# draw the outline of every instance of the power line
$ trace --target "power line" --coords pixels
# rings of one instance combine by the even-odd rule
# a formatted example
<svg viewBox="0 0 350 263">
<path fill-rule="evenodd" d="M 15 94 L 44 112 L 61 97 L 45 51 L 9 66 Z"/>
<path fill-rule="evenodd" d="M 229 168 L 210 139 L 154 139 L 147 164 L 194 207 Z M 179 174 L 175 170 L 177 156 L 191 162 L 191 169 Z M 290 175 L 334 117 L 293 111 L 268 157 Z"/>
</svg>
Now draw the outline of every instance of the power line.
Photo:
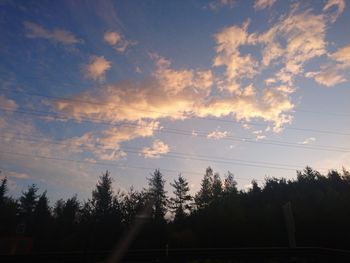
<svg viewBox="0 0 350 263">
<path fill-rule="evenodd" d="M 349 152 L 350 149 L 342 147 L 333 146 L 325 145 L 315 145 L 311 146 L 303 145 L 295 143 L 271 140 L 258 141 L 254 139 L 245 137 L 231 136 L 225 136 L 222 140 L 236 141 L 248 143 L 253 143 L 286 147 L 306 149 L 317 150 L 343 152 Z M 106 125 L 114 127 L 126 126 L 146 128 L 144 127 L 151 127 L 151 130 L 166 133 L 188 136 L 194 136 L 192 133 L 185 130 L 169 128 L 155 129 L 154 126 L 146 125 L 142 125 L 135 123 L 121 123 L 117 124 L 109 122 L 99 121 L 97 122 L 95 121 L 100 119 L 93 119 L 86 118 L 82 119 L 79 119 L 79 122 L 86 122 L 90 123 Z M 58 115 L 54 116 L 49 116 L 50 112 L 29 111 L 11 110 L 0 108 L 0 111 L 30 115 L 38 117 L 49 117 L 65 119 L 67 117 L 62 117 Z M 195 137 L 202 137 L 207 138 L 207 134 L 210 131 L 201 131 L 197 130 Z"/>
<path fill-rule="evenodd" d="M 0 90 L 6 90 L 17 93 L 24 94 L 30 96 L 34 96 L 52 99 L 55 100 L 63 100 L 78 103 L 90 104 L 100 106 L 108 106 L 109 104 L 91 101 L 62 97 L 42 94 L 38 93 L 34 93 L 8 89 L 4 88 L 0 88 Z M 299 131 L 304 131 L 320 133 L 329 134 L 344 135 L 349 137 L 350 133 L 344 133 L 332 131 L 319 130 L 315 129 L 308 128 L 290 127 L 284 127 L 284 129 L 294 130 Z M 173 113 L 181 117 L 188 117 L 212 121 L 221 122 L 232 123 L 237 124 L 237 121 L 231 120 L 227 120 L 222 118 L 200 117 L 201 116 L 186 115 L 179 113 Z M 140 109 L 130 106 L 128 107 L 136 111 L 152 113 L 156 113 L 161 115 L 165 115 L 167 113 L 163 112 L 150 110 Z M 253 122 L 249 122 L 249 125 L 258 126 L 266 126 L 262 123 Z M 301 112 L 311 112 L 315 113 L 317 111 L 310 111 L 304 110 Z M 119 106 L 113 105 L 114 108 L 120 108 Z M 350 115 L 344 114 L 344 116 L 350 116 Z M 331 113 L 332 116 L 336 113 Z"/>
<path fill-rule="evenodd" d="M 14 152 L 4 151 L 0 151 L 0 153 L 4 154 L 20 156 L 34 158 L 44 159 L 58 161 L 64 161 L 76 163 L 83 163 L 93 165 L 109 166 L 124 169 L 129 169 L 150 170 L 154 170 L 154 168 L 139 166 L 132 166 L 130 165 L 124 166 L 116 164 L 100 162 L 93 162 L 81 160 L 68 159 L 64 158 L 35 155 L 27 154 Z M 177 173 L 191 174 L 198 175 L 203 175 L 203 173 L 196 172 L 190 171 L 180 171 L 169 169 L 163 168 L 159 168 L 161 171 Z M 252 180 L 246 178 L 234 177 L 234 179 L 251 181 Z M 259 181 L 264 181 L 262 180 L 256 180 Z"/>
<path fill-rule="evenodd" d="M 193 155 L 185 153 L 175 152 L 168 152 L 167 155 L 161 157 L 180 159 L 201 161 L 218 163 L 231 164 L 242 166 L 256 167 L 265 168 L 277 169 L 282 170 L 291 170 L 295 171 L 295 169 L 301 169 L 301 165 L 281 164 L 280 163 L 264 162 L 249 161 L 240 159 L 228 158 L 212 156 L 204 155 Z M 70 147 L 70 144 L 54 141 L 47 141 L 34 139 L 16 138 L 10 138 L 21 141 L 39 142 L 43 143 L 60 145 Z M 122 151 L 135 154 L 139 154 L 142 149 L 139 148 L 129 147 L 123 147 Z M 84 148 L 90 150 L 92 149 L 87 146 L 79 145 L 81 146 L 73 146 L 79 148 Z M 118 150 L 115 148 L 100 148 L 106 150 Z M 2 138 L 8 138 L 5 136 L 0 136 Z M 104 145 L 98 144 L 97 146 L 106 146 Z M 317 170 L 327 170 L 322 168 Z M 284 168 L 287 167 L 293 167 L 294 169 L 290 168 Z"/>
</svg>

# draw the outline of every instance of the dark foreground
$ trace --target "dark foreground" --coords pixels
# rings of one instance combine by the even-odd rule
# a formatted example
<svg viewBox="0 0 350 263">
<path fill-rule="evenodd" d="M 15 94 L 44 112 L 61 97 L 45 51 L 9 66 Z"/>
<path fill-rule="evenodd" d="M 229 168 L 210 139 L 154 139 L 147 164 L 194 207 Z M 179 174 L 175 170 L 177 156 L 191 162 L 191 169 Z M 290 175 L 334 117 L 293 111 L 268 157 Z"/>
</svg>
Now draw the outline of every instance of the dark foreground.
<svg viewBox="0 0 350 263">
<path fill-rule="evenodd" d="M 302 262 L 350 262 L 350 251 L 334 249 L 313 247 L 285 248 L 283 247 L 269 247 L 265 248 L 226 248 L 204 249 L 173 249 L 133 250 L 126 253 L 121 262 L 213 262 Z M 0 255 L 0 262 L 108 262 L 111 251 L 100 251 L 97 252 L 43 253 L 32 254 L 12 255 Z"/>
</svg>

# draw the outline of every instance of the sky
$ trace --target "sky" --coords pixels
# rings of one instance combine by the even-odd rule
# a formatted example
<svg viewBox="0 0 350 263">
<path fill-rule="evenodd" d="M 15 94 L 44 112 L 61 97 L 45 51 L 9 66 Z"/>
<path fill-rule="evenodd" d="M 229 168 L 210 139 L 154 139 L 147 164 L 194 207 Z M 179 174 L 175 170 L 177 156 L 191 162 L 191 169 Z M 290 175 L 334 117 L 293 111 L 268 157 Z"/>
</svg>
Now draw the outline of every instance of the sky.
<svg viewBox="0 0 350 263">
<path fill-rule="evenodd" d="M 109 170 L 114 181 L 114 188 L 126 191 L 132 186 L 139 190 L 147 186 L 147 178 L 154 169 L 159 168 L 167 182 L 166 189 L 171 194 L 170 184 L 180 172 L 189 182 L 192 194 L 198 191 L 205 169 L 210 166 L 223 177 L 228 170 L 233 173 L 240 189 L 246 189 L 254 178 L 262 185 L 265 177 L 296 178 L 296 171 L 308 165 L 324 173 L 331 169 L 350 168 L 350 91 L 349 87 L 350 69 L 350 1 L 343 0 L 284 1 L 280 0 L 144 1 L 4 1 L 0 2 L 0 176 L 8 178 L 10 194 L 16 197 L 31 184 L 35 184 L 53 200 L 70 197 L 77 193 L 79 199 L 88 199 L 101 173 Z"/>
</svg>

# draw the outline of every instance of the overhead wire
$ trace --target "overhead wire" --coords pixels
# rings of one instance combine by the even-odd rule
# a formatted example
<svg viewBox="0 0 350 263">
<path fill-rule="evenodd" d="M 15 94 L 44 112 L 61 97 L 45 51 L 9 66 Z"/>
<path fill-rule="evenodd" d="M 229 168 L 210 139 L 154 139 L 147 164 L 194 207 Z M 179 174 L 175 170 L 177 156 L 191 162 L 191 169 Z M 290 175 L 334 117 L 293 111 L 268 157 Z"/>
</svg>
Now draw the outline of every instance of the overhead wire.
<svg viewBox="0 0 350 263">
<path fill-rule="evenodd" d="M 212 156 L 204 155 L 194 155 L 181 152 L 174 152 L 172 151 L 161 157 L 201 161 L 219 163 L 230 164 L 234 165 L 255 167 L 275 169 L 284 170 L 290 170 L 294 171 L 297 169 L 303 169 L 302 165 L 282 164 L 281 163 L 265 162 L 252 161 L 239 159 Z M 91 150 L 91 147 L 80 145 L 72 147 L 71 144 L 54 141 L 50 141 L 39 139 L 28 138 L 12 137 L 11 140 L 34 142 L 52 144 L 75 148 L 81 148 Z M 140 154 L 143 149 L 134 147 L 123 147 L 123 149 L 109 148 L 105 148 L 106 145 L 98 144 L 95 146 L 99 146 L 104 150 L 120 150 L 129 153 Z M 0 138 L 9 138 L 4 135 L 0 135 Z M 315 168 L 321 170 L 327 170 L 324 168 Z M 293 167 L 294 169 L 288 167 Z"/>
<path fill-rule="evenodd" d="M 6 151 L 0 150 L 0 153 L 5 154 L 19 156 L 34 158 L 45 159 L 49 160 L 62 161 L 77 163 L 83 163 L 85 164 L 96 165 L 114 167 L 122 169 L 133 169 L 146 170 L 151 171 L 149 170 L 154 170 L 155 168 L 146 167 L 142 166 L 126 165 L 120 165 L 112 163 L 94 161 L 94 162 L 83 160 L 79 160 L 64 158 L 48 156 L 39 155 L 35 155 L 22 153 Z M 203 173 L 191 171 L 181 170 L 176 170 L 165 168 L 160 168 L 158 169 L 164 172 L 169 172 L 181 174 L 203 175 Z M 251 181 L 252 179 L 245 178 L 239 177 L 234 176 L 235 179 L 242 180 Z M 257 179 L 253 179 L 258 181 L 262 181 L 264 180 Z"/>
<path fill-rule="evenodd" d="M 349 148 L 335 146 L 325 145 L 307 145 L 296 143 L 265 139 L 263 141 L 247 137 L 243 137 L 233 136 L 228 135 L 220 139 L 222 140 L 237 141 L 247 143 L 251 143 L 271 145 L 304 149 L 319 150 L 327 151 L 346 152 L 350 152 Z M 102 121 L 100 119 L 82 118 L 78 120 L 73 119 L 73 121 L 91 123 L 105 125 L 115 127 L 119 127 L 124 126 L 145 128 L 150 127 L 152 131 L 157 131 L 161 133 L 167 133 L 187 136 L 198 137 L 202 137 L 207 138 L 209 131 L 204 131 L 196 130 L 194 135 L 192 131 L 190 132 L 185 130 L 170 128 L 154 128 L 154 125 L 147 125 L 135 123 L 117 123 Z M 38 117 L 51 118 L 56 118 L 66 120 L 66 116 L 53 115 L 55 116 L 50 116 L 51 112 L 31 111 L 15 110 L 11 110 L 4 108 L 0 107 L 0 111 L 22 114 L 30 115 Z"/>
</svg>

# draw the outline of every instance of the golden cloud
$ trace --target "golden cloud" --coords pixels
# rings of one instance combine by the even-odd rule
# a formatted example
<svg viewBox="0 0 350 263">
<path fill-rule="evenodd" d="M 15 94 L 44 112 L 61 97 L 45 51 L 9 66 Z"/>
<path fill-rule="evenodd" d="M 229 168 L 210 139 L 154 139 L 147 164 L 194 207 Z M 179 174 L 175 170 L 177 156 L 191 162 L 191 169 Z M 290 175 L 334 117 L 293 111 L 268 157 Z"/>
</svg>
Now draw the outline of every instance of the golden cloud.
<svg viewBox="0 0 350 263">
<path fill-rule="evenodd" d="M 26 36 L 29 38 L 41 38 L 66 45 L 72 45 L 84 42 L 80 39 L 79 39 L 70 32 L 65 30 L 60 29 L 48 30 L 41 26 L 37 24 L 27 21 L 23 23 L 26 30 Z"/>
<path fill-rule="evenodd" d="M 103 80 L 105 76 L 106 71 L 108 71 L 111 67 L 111 62 L 107 60 L 102 56 L 94 56 L 90 58 L 90 63 L 85 66 L 85 73 L 87 78 L 90 78 L 94 80 Z"/>
<path fill-rule="evenodd" d="M 158 158 L 163 154 L 169 153 L 170 149 L 169 145 L 168 145 L 163 142 L 159 140 L 155 140 L 152 145 L 151 147 L 147 147 L 143 148 L 142 152 L 141 152 L 144 157 L 147 158 Z"/>
</svg>

